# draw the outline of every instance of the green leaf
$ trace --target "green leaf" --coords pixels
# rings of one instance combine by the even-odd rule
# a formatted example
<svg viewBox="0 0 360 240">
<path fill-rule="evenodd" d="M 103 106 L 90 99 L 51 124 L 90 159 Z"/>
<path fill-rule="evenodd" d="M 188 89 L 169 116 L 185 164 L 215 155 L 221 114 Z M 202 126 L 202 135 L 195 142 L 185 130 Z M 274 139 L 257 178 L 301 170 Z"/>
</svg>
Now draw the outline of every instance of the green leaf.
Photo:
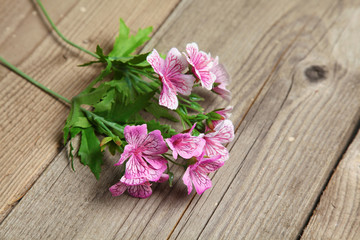
<svg viewBox="0 0 360 240">
<path fill-rule="evenodd" d="M 150 105 L 145 108 L 145 110 L 151 114 L 158 119 L 160 118 L 164 118 L 170 120 L 174 122 L 178 122 L 179 121 L 177 118 L 170 114 L 169 110 L 167 108 L 163 107 L 156 103 L 151 103 Z"/>
<path fill-rule="evenodd" d="M 205 126 L 203 122 L 198 122 L 195 128 L 196 128 L 196 130 L 200 132 L 204 132 L 205 130 Z"/>
<path fill-rule="evenodd" d="M 93 105 L 94 109 L 94 113 L 102 113 L 110 110 L 112 106 L 112 105 L 115 101 L 115 88 L 113 88 L 106 92 L 106 94 L 102 97 L 101 101 L 96 104 Z"/>
<path fill-rule="evenodd" d="M 191 105 L 191 109 L 192 109 L 199 112 L 203 112 L 204 110 L 199 103 L 195 102 L 191 102 L 190 107 Z"/>
<path fill-rule="evenodd" d="M 107 135 L 113 138 L 117 137 L 118 136 L 123 139 L 123 134 L 125 126 L 117 124 L 117 123 L 107 120 L 104 118 L 89 111 L 85 110 L 84 110 L 88 119 L 96 128 L 96 129 L 99 133 Z"/>
<path fill-rule="evenodd" d="M 173 173 L 169 171 L 167 174 L 169 175 L 169 180 L 168 178 L 169 186 L 172 187 L 173 186 L 174 174 Z"/>
<path fill-rule="evenodd" d="M 146 107 L 150 104 L 149 101 L 153 96 L 156 92 L 149 92 L 149 93 L 137 96 L 137 97 L 134 102 L 124 105 L 124 104 L 119 97 L 116 98 L 112 108 L 108 113 L 108 116 L 103 116 L 111 121 L 121 123 L 125 123 L 135 114 Z"/>
<path fill-rule="evenodd" d="M 140 65 L 140 67 L 144 67 L 149 65 L 149 63 L 147 63 L 146 59 L 150 52 L 146 52 L 148 53 L 138 54 L 140 55 L 134 55 L 123 57 L 109 57 L 109 60 L 113 61 L 113 63 L 121 62 L 122 63 L 127 63 L 135 66 Z M 143 64 L 145 62 L 148 64 Z"/>
<path fill-rule="evenodd" d="M 92 61 L 82 64 L 78 65 L 78 67 L 82 67 L 89 66 L 96 63 L 101 63 L 101 61 Z"/>
<path fill-rule="evenodd" d="M 103 52 L 102 48 L 98 45 L 97 44 L 96 50 L 96 54 L 101 58 L 105 58 L 106 57 Z"/>
<path fill-rule="evenodd" d="M 208 112 L 210 113 L 206 114 L 209 120 L 222 120 L 223 118 L 221 115 L 215 112 Z"/>
<path fill-rule="evenodd" d="M 115 153 L 117 152 L 121 153 L 123 152 L 123 148 L 122 150 L 121 147 L 117 145 L 113 142 L 109 142 L 107 145 L 110 153 L 113 155 L 117 154 Z"/>
<path fill-rule="evenodd" d="M 172 136 L 177 134 L 176 130 L 170 127 L 172 126 L 165 124 L 161 124 L 160 122 L 153 120 L 150 121 L 146 122 L 147 126 L 148 132 L 150 132 L 154 130 L 160 130 L 163 137 L 164 138 L 168 138 L 172 137 Z"/>
<path fill-rule="evenodd" d="M 108 75 L 111 73 L 112 73 L 112 62 L 110 60 L 106 59 L 105 60 L 107 64 L 106 68 L 101 71 L 101 72 L 91 84 L 83 91 L 78 95 L 85 94 L 86 94 L 93 90 L 93 88 L 92 87 L 97 83 L 101 81 Z"/>
<path fill-rule="evenodd" d="M 139 29 L 137 33 L 133 36 L 129 36 L 130 30 L 126 25 L 122 19 L 120 19 L 119 35 L 118 36 L 115 41 L 113 49 L 109 54 L 109 57 L 128 57 L 132 53 L 140 46 L 150 39 L 149 35 L 152 31 L 152 27 L 150 27 L 143 29 Z"/>
<path fill-rule="evenodd" d="M 80 104 L 74 101 L 71 102 L 71 107 L 70 112 L 67 119 L 64 127 L 63 130 L 64 135 L 63 136 L 64 144 L 68 143 L 67 142 L 70 131 L 73 126 L 74 122 L 80 117 L 83 117 L 84 115 L 81 110 L 80 108 Z"/>
<path fill-rule="evenodd" d="M 189 99 L 192 101 L 204 101 L 204 98 L 203 98 L 198 95 L 194 93 L 193 93 L 189 95 Z"/>
<path fill-rule="evenodd" d="M 196 115 L 189 115 L 188 118 L 192 123 L 199 122 L 200 122 L 208 118 L 206 115 L 202 114 L 198 114 Z"/>
<path fill-rule="evenodd" d="M 92 127 L 85 129 L 81 130 L 82 135 L 81 138 L 81 142 L 80 147 L 78 152 L 78 156 L 80 156 L 81 160 L 80 160 L 82 164 L 89 166 L 89 167 L 97 179 L 99 179 L 100 173 L 101 172 L 102 158 L 103 156 L 100 147 L 100 142 L 96 135 L 95 134 L 94 129 Z"/>
<path fill-rule="evenodd" d="M 86 117 L 79 117 L 75 119 L 72 125 L 72 127 L 76 127 L 85 129 L 86 128 L 91 127 L 91 124 Z M 71 130 L 70 131 L 71 133 Z"/>
</svg>

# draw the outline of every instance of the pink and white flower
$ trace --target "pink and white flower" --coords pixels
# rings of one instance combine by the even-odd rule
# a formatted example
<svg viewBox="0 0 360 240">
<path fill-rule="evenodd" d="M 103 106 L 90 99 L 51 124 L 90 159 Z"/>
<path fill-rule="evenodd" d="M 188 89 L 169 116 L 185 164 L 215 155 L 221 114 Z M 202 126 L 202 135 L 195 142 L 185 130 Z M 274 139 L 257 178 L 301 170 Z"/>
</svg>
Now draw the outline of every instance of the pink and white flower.
<svg viewBox="0 0 360 240">
<path fill-rule="evenodd" d="M 224 99 L 228 101 L 230 101 L 231 97 L 231 95 L 230 91 L 226 88 L 230 82 L 230 77 L 225 68 L 222 64 L 219 64 L 218 57 L 216 57 L 213 61 L 213 66 L 210 70 L 216 77 L 215 83 L 213 88 L 212 91 L 218 94 Z"/>
<path fill-rule="evenodd" d="M 175 160 L 178 156 L 179 155 L 185 159 L 189 159 L 192 157 L 196 157 L 200 156 L 203 151 L 204 145 L 205 145 L 205 141 L 203 138 L 195 136 L 191 136 L 191 134 L 196 124 L 194 124 L 190 130 L 190 131 L 184 134 L 177 134 L 168 139 L 165 140 L 170 148 L 173 152 L 173 156 Z"/>
<path fill-rule="evenodd" d="M 188 194 L 190 194 L 192 190 L 194 185 L 196 191 L 199 195 L 203 193 L 207 189 L 211 188 L 212 184 L 211 180 L 207 174 L 214 171 L 223 166 L 224 162 L 219 161 L 220 156 L 216 156 L 211 158 L 204 158 L 204 153 L 197 158 L 196 164 L 189 165 L 184 174 L 182 179 L 184 183 L 188 189 Z"/>
<path fill-rule="evenodd" d="M 220 155 L 219 161 L 224 161 L 228 160 L 229 156 L 229 153 L 226 147 L 222 145 L 232 141 L 234 137 L 234 127 L 231 121 L 227 119 L 222 121 L 214 127 L 214 130 L 209 132 L 209 133 L 198 135 L 202 137 L 206 142 L 204 149 L 204 154 L 207 156 L 212 157 Z"/>
<path fill-rule="evenodd" d="M 128 179 L 127 180 L 125 176 L 123 176 L 120 181 L 109 188 L 110 191 L 113 196 L 119 196 L 121 195 L 127 190 L 129 194 L 130 195 L 134 197 L 141 198 L 145 198 L 149 197 L 152 193 L 151 185 L 149 181 L 148 182 L 145 178 L 135 179 Z M 168 180 L 169 176 L 166 174 L 162 174 L 158 180 L 156 181 L 159 182 L 163 182 Z"/>
<path fill-rule="evenodd" d="M 124 133 L 125 138 L 128 143 L 125 147 L 124 151 L 121 155 L 121 157 L 116 165 L 123 164 L 126 160 L 125 175 L 124 175 L 126 179 L 142 179 L 141 182 L 150 181 L 157 181 L 160 177 L 167 167 L 167 161 L 160 155 L 168 151 L 166 144 L 163 139 L 159 130 L 152 131 L 147 135 L 147 124 L 136 126 L 125 126 Z M 135 185 L 141 184 L 139 182 Z"/>
<path fill-rule="evenodd" d="M 163 85 L 159 100 L 159 104 L 173 110 L 178 107 L 178 103 L 177 94 L 180 93 L 184 95 L 190 95 L 195 78 L 191 75 L 181 73 L 186 69 L 188 65 L 185 58 L 176 48 L 172 48 L 168 53 L 166 59 L 161 58 L 159 54 L 155 49 L 147 56 L 147 60 L 153 68 L 158 75 Z"/>
<path fill-rule="evenodd" d="M 130 195 L 137 198 L 146 198 L 150 196 L 151 196 L 152 192 L 151 185 L 149 182 L 145 182 L 141 184 L 137 185 L 128 185 L 120 181 L 120 182 L 117 183 L 109 188 L 110 192 L 111 192 L 112 196 L 119 196 L 121 195 L 127 190 L 129 194 Z"/>
<path fill-rule="evenodd" d="M 187 44 L 186 49 L 187 54 L 185 54 L 188 62 L 192 67 L 193 74 L 198 78 L 202 86 L 203 87 L 209 90 L 211 90 L 216 79 L 216 76 L 211 70 L 213 66 L 213 62 L 210 56 L 204 52 L 203 51 L 199 51 L 198 45 L 195 43 L 191 43 Z"/>
</svg>

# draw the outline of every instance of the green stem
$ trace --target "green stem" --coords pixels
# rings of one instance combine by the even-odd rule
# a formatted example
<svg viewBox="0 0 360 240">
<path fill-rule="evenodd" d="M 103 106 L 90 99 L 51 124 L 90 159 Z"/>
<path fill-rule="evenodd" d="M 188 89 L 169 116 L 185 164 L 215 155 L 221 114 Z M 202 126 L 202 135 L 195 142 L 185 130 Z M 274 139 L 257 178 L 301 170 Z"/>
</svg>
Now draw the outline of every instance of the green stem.
<svg viewBox="0 0 360 240">
<path fill-rule="evenodd" d="M 187 119 L 185 115 L 181 112 L 179 108 L 178 107 L 175 111 L 180 117 L 182 125 L 184 129 L 184 130 L 188 129 L 185 124 L 185 123 L 190 127 L 192 126 L 191 122 Z"/>
<path fill-rule="evenodd" d="M 36 0 L 42 11 L 45 16 L 52 27 L 59 36 L 61 38 L 67 43 L 76 48 L 96 58 L 98 58 L 100 57 L 96 54 L 87 50 L 76 44 L 72 42 L 63 36 L 63 35 L 57 28 L 54 23 L 49 16 L 43 5 L 40 0 Z"/>
<path fill-rule="evenodd" d="M 186 103 L 190 104 L 192 103 L 188 100 L 178 95 L 179 96 L 177 96 L 179 100 L 181 100 Z"/>
<path fill-rule="evenodd" d="M 71 103 L 71 101 L 70 100 L 55 92 L 46 87 L 29 76 L 11 64 L 3 58 L 0 55 L 0 62 L 1 62 L 7 67 L 11 70 L 19 75 L 33 84 L 47 93 L 58 99 L 59 99 L 67 103 Z"/>
<path fill-rule="evenodd" d="M 185 168 L 186 166 L 182 164 L 176 162 L 172 160 L 163 154 L 162 155 L 162 156 L 172 163 L 176 165 L 181 166 Z"/>
</svg>

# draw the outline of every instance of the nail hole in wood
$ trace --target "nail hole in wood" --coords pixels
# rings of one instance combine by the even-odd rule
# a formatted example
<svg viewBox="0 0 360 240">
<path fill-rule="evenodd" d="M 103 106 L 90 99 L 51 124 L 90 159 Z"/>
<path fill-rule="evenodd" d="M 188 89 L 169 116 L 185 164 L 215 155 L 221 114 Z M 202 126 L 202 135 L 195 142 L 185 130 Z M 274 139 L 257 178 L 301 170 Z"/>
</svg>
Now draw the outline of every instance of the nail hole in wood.
<svg viewBox="0 0 360 240">
<path fill-rule="evenodd" d="M 320 66 L 315 65 L 308 67 L 305 71 L 305 75 L 311 83 L 312 82 L 317 82 L 321 80 L 326 79 L 328 72 L 325 67 L 326 66 Z"/>
</svg>

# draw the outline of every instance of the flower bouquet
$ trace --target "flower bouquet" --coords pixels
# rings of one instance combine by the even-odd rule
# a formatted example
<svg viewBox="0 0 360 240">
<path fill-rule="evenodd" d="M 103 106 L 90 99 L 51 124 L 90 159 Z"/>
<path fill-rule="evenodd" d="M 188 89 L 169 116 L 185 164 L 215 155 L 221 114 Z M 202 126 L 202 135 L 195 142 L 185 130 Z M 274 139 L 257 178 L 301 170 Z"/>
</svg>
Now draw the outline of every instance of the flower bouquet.
<svg viewBox="0 0 360 240">
<path fill-rule="evenodd" d="M 94 57 L 95 60 L 79 66 L 83 67 L 101 63 L 105 67 L 96 78 L 79 94 L 70 100 L 52 91 L 25 74 L 1 57 L 0 61 L 12 70 L 53 96 L 69 104 L 71 108 L 63 130 L 64 134 L 64 144 L 68 143 L 70 147 L 69 156 L 72 168 L 74 156 L 78 156 L 82 164 L 88 166 L 96 178 L 99 179 L 103 160 L 103 152 L 107 149 L 111 154 L 120 153 L 121 157 L 114 167 L 121 168 L 120 181 L 109 188 L 112 196 L 118 196 L 127 191 L 132 197 L 147 198 L 152 194 L 151 183 L 168 181 L 171 187 L 174 175 L 170 170 L 170 164 L 184 166 L 184 172 L 182 179 L 190 194 L 194 188 L 199 195 L 212 186 L 208 175 L 221 167 L 230 156 L 225 145 L 234 139 L 234 127 L 229 119 L 232 108 L 228 107 L 205 112 L 201 104 L 205 99 L 192 91 L 197 88 L 203 88 L 216 94 L 229 102 L 231 93 L 227 88 L 229 81 L 229 76 L 219 59 L 199 50 L 197 43 L 187 43 L 183 54 L 176 48 L 171 48 L 166 55 L 161 55 L 155 49 L 147 53 L 135 54 L 136 50 L 149 40 L 153 28 L 139 29 L 135 35 L 130 35 L 130 30 L 120 18 L 119 34 L 116 38 L 112 51 L 106 55 L 98 45 L 95 54 L 67 40 L 58 30 L 51 20 L 39 0 L 36 0 L 54 29 L 64 41 Z M 71 142 L 77 135 L 81 136 L 79 150 L 75 152 Z M 164 123 L 164 119 L 173 123 L 180 122 L 183 130 L 178 132 L 169 124 Z M 145 120 L 144 115 L 151 115 L 151 120 Z"/>
</svg>

